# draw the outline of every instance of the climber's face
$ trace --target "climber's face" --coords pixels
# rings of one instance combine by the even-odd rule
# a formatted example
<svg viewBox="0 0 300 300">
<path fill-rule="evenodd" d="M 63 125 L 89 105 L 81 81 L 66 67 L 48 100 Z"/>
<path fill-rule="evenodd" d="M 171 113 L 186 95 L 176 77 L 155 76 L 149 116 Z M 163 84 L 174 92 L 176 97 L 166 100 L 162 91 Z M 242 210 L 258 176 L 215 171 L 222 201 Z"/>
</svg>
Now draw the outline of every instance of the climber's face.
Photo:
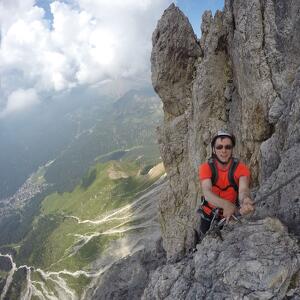
<svg viewBox="0 0 300 300">
<path fill-rule="evenodd" d="M 218 139 L 217 137 L 214 147 L 214 152 L 218 159 L 223 163 L 228 163 L 232 157 L 233 147 L 231 139 L 226 137 L 219 137 Z"/>
</svg>

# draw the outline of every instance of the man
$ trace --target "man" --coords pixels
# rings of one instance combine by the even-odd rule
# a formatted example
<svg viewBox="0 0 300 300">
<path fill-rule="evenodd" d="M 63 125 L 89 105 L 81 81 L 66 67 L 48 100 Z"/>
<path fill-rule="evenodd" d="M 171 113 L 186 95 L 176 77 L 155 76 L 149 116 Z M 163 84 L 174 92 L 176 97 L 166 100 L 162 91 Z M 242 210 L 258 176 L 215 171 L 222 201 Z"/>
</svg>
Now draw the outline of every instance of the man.
<svg viewBox="0 0 300 300">
<path fill-rule="evenodd" d="M 233 215 L 238 212 L 242 215 L 248 214 L 254 211 L 254 205 L 250 195 L 249 184 L 250 176 L 250 172 L 247 166 L 233 157 L 233 149 L 235 145 L 235 136 L 226 131 L 219 131 L 213 138 L 211 143 L 212 155 L 208 162 L 200 165 L 199 170 L 199 177 L 204 197 L 202 202 L 201 211 L 201 221 L 200 230 L 202 234 L 205 234 L 210 227 L 210 225 L 217 207 L 220 210 L 219 214 L 215 217 L 218 219 L 225 218 L 227 223 Z"/>
</svg>

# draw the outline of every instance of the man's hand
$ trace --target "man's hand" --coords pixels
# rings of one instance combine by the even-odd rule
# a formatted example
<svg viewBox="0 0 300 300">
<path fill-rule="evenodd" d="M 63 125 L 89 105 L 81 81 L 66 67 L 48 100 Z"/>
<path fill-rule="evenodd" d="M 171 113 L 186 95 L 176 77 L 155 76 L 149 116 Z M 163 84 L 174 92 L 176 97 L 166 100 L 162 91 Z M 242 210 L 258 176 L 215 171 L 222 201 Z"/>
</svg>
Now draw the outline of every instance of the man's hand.
<svg viewBox="0 0 300 300">
<path fill-rule="evenodd" d="M 226 222 L 227 224 L 233 214 L 235 213 L 236 206 L 232 203 L 228 201 L 224 201 L 223 210 L 223 216 L 226 220 Z"/>
<path fill-rule="evenodd" d="M 244 198 L 239 211 L 241 215 L 246 215 L 253 212 L 255 209 L 254 204 L 250 197 L 246 197 Z"/>
</svg>

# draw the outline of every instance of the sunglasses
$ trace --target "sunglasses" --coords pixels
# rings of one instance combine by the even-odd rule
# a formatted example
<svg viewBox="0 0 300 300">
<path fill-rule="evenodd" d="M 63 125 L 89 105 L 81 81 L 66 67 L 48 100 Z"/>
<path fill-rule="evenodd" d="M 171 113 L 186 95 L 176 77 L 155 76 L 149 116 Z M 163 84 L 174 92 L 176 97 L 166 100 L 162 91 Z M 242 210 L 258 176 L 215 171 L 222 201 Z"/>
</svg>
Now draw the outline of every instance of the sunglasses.
<svg viewBox="0 0 300 300">
<path fill-rule="evenodd" d="M 230 150 L 234 147 L 231 145 L 217 145 L 215 148 L 218 150 L 222 150 L 224 147 L 226 150 Z"/>
</svg>

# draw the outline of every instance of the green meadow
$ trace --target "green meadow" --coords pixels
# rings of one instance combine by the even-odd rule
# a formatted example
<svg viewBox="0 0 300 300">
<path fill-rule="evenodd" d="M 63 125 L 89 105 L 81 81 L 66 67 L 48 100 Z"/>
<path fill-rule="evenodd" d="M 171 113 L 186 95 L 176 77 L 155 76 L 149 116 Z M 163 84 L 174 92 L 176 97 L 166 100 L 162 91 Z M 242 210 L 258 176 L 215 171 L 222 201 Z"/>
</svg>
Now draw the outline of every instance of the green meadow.
<svg viewBox="0 0 300 300">
<path fill-rule="evenodd" d="M 107 217 L 111 214 L 131 203 L 159 178 L 157 177 L 151 178 L 147 175 L 141 175 L 141 170 L 148 167 L 137 160 L 132 161 L 125 159 L 121 161 L 110 161 L 103 163 L 98 163 L 89 169 L 81 181 L 72 192 L 56 193 L 49 194 L 41 203 L 40 214 L 33 220 L 32 229 L 22 242 L 17 257 L 17 265 L 25 264 L 39 268 L 46 272 L 58 272 L 64 270 L 75 272 L 79 270 L 90 271 L 92 263 L 100 257 L 103 252 L 109 245 L 111 241 L 118 239 L 127 233 L 117 232 L 120 227 L 134 225 L 130 220 L 130 208 L 118 213 L 119 218 Z M 75 292 L 80 295 L 91 279 L 83 275 L 77 277 L 68 275 L 60 275 Z M 51 291 L 51 284 L 47 281 L 46 285 Z M 131 158 L 132 154 L 126 153 Z"/>
</svg>

